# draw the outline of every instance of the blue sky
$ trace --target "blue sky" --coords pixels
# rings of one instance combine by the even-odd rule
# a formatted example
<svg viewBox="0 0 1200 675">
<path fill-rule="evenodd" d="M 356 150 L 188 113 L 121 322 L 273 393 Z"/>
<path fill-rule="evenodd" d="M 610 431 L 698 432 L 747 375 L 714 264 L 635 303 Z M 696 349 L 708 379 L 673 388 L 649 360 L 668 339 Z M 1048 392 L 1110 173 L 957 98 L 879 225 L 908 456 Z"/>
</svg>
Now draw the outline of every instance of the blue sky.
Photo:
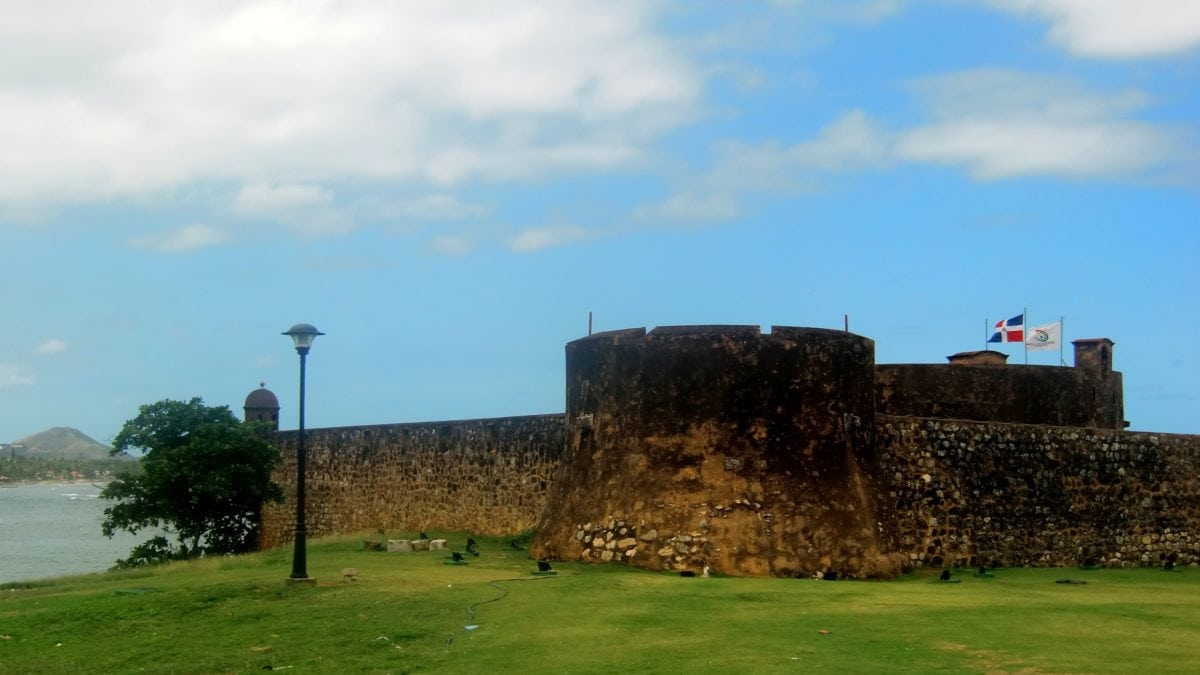
<svg viewBox="0 0 1200 675">
<path fill-rule="evenodd" d="M 1031 325 L 1065 319 L 1065 339 L 1109 337 L 1126 384 L 1126 416 L 1134 429 L 1199 434 L 1200 311 L 1200 4 L 1189 0 L 909 0 L 729 2 L 507 1 L 135 3 L 0 3 L 0 442 L 55 426 L 73 426 L 105 442 L 146 402 L 196 397 L 237 410 L 261 380 L 281 397 L 283 427 L 295 427 L 298 359 L 283 331 L 301 321 L 324 330 L 309 358 L 307 425 L 313 427 L 545 413 L 563 410 L 564 343 L 586 334 L 589 310 L 597 329 L 705 323 L 842 327 L 875 339 L 877 363 L 940 363 L 948 354 L 984 347 L 987 323 L 1028 310 Z M 1030 353 L 1030 363 L 1058 364 L 1058 353 Z"/>
</svg>

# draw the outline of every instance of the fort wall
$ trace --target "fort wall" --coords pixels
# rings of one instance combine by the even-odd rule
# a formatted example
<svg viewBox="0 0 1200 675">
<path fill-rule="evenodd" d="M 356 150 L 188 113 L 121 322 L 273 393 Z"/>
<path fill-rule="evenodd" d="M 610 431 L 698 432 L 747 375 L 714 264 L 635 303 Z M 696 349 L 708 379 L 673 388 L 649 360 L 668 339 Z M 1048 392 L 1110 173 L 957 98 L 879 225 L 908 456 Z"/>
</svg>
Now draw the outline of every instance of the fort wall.
<svg viewBox="0 0 1200 675">
<path fill-rule="evenodd" d="M 883 469 L 889 476 L 888 494 L 897 514 L 899 542 L 914 566 L 978 565 L 1050 566 L 1092 563 L 1110 566 L 1160 565 L 1169 560 L 1181 564 L 1200 563 L 1200 436 L 882 416 L 877 419 L 877 437 Z"/>
<path fill-rule="evenodd" d="M 492 535 L 512 534 L 531 527 L 540 515 L 564 445 L 562 414 L 502 418 L 305 430 L 308 475 L 306 481 L 306 522 L 308 537 L 356 532 L 446 529 Z M 296 436 L 295 431 L 278 434 L 283 460 L 272 476 L 284 489 L 285 502 L 265 505 L 259 545 L 267 549 L 292 540 L 295 520 Z"/>
<path fill-rule="evenodd" d="M 727 574 L 793 576 L 831 569 L 854 577 L 884 574 L 903 565 L 1125 565 L 1200 564 L 1200 436 L 1123 432 L 1119 373 L 1113 372 L 1110 340 L 1077 341 L 1076 368 L 989 365 L 875 366 L 872 340 L 840 331 L 775 327 L 766 335 L 751 325 L 626 329 L 592 336 L 567 344 L 567 414 L 308 430 L 307 522 L 310 535 L 445 529 L 504 536 L 537 526 L 534 555 L 563 559 L 629 563 L 652 569 L 710 569 Z M 261 543 L 265 548 L 291 541 L 294 515 L 296 432 L 279 433 L 284 461 L 274 474 L 288 500 L 265 508 Z"/>
<path fill-rule="evenodd" d="M 1056 566 L 1089 562 L 1109 566 L 1159 565 L 1169 559 L 1181 565 L 1200 563 L 1200 436 L 888 416 L 877 416 L 874 432 L 879 449 L 880 496 L 894 516 L 896 547 L 913 567 L 1000 565 Z M 308 524 L 310 536 L 363 532 L 447 529 L 502 535 L 529 529 L 542 517 L 566 438 L 566 418 L 561 415 L 309 430 Z M 775 514 L 733 481 L 706 503 L 696 502 L 680 522 L 631 517 L 623 508 L 573 519 L 569 536 L 587 540 L 588 560 L 623 560 L 631 550 L 665 570 L 703 553 L 713 527 L 735 527 L 765 535 Z M 262 545 L 269 548 L 290 541 L 294 524 L 295 432 L 280 434 L 284 460 L 273 478 L 284 487 L 286 501 L 265 508 Z M 642 504 L 639 508 L 672 506 L 662 502 Z"/>
<path fill-rule="evenodd" d="M 899 364 L 877 365 L 875 382 L 877 413 L 889 415 L 1117 429 L 1123 428 L 1123 389 L 1121 372 L 1098 374 L 1082 368 L 1017 365 Z"/>
</svg>

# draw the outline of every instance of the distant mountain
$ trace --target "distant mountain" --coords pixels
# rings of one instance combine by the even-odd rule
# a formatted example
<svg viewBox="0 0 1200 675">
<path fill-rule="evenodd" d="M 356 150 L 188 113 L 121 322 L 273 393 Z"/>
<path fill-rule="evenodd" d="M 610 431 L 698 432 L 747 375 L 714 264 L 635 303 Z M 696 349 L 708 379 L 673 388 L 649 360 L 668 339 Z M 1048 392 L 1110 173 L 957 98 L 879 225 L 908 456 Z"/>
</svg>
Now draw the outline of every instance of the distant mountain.
<svg viewBox="0 0 1200 675">
<path fill-rule="evenodd" d="M 89 437 L 76 429 L 67 427 L 55 427 L 21 439 L 4 447 L 5 453 L 12 452 L 17 456 L 38 457 L 50 459 L 108 459 L 111 448 Z"/>
</svg>

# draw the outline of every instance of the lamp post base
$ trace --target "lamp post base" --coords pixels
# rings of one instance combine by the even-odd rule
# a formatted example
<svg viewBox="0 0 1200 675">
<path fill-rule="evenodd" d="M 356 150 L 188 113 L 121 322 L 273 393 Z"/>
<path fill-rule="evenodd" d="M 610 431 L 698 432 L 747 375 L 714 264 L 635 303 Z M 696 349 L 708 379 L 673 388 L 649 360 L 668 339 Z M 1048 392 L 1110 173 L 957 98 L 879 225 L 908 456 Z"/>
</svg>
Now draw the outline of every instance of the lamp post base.
<svg viewBox="0 0 1200 675">
<path fill-rule="evenodd" d="M 314 586 L 317 585 L 317 579 L 314 577 L 304 577 L 300 578 L 290 577 L 286 580 L 288 585 L 301 584 L 306 584 Z"/>
</svg>

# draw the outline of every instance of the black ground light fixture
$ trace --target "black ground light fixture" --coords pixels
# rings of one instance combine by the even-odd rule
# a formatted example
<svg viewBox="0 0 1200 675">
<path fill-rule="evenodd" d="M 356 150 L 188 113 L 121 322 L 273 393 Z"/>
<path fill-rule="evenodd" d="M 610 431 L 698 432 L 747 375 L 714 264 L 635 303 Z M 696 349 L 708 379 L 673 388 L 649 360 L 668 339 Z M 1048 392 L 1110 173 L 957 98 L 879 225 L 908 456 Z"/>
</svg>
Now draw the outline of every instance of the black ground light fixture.
<svg viewBox="0 0 1200 675">
<path fill-rule="evenodd" d="M 306 466 L 305 431 L 304 423 L 305 413 L 305 372 L 307 355 L 315 338 L 324 334 L 310 324 L 298 323 L 282 334 L 291 337 L 300 359 L 299 414 L 297 450 L 297 475 L 296 516 L 292 573 L 290 579 L 296 581 L 305 581 L 309 580 L 306 570 L 305 482 Z"/>
</svg>

